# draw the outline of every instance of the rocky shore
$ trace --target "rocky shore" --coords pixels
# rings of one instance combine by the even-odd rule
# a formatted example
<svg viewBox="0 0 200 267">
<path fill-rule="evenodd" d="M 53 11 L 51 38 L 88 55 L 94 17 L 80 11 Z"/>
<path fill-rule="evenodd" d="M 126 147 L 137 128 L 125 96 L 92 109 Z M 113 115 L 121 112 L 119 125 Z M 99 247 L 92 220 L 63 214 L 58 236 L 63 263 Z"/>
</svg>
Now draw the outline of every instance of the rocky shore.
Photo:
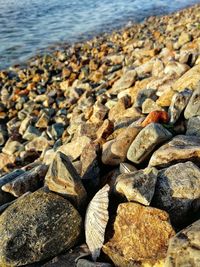
<svg viewBox="0 0 200 267">
<path fill-rule="evenodd" d="M 24 67 L 16 66 L 0 72 L 0 175 L 0 267 L 25 266 L 62 267 L 107 267 L 111 266 L 128 267 L 136 266 L 195 267 L 200 266 L 200 4 L 189 8 L 164 17 L 151 17 L 142 23 L 110 34 L 105 34 L 83 43 L 77 43 L 68 48 L 33 58 Z"/>
</svg>

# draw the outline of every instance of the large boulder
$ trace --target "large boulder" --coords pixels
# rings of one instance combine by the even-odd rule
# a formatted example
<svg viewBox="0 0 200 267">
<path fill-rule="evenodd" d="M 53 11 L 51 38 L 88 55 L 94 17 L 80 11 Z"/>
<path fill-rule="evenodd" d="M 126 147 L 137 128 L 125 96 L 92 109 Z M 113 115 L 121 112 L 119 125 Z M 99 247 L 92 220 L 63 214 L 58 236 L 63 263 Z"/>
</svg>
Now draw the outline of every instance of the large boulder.
<svg viewBox="0 0 200 267">
<path fill-rule="evenodd" d="M 188 266 L 193 267 L 200 266 L 200 220 L 199 220 L 194 223 L 181 231 L 175 236 L 170 240 L 167 256 L 165 264 L 166 267 L 173 267 Z"/>
<path fill-rule="evenodd" d="M 19 199 L 9 207 L 4 212 L 0 217 L 0 266 L 19 266 L 36 262 L 53 257 L 63 251 L 71 248 L 79 239 L 82 227 L 82 220 L 79 214 L 69 201 L 51 192 L 48 193 L 40 189 L 40 190 Z"/>
<path fill-rule="evenodd" d="M 107 254 L 116 266 L 124 267 L 131 266 L 154 266 L 154 264 L 162 262 L 166 256 L 169 240 L 175 233 L 169 221 L 169 217 L 166 212 L 150 207 L 145 207 L 142 205 L 135 203 L 123 203 L 118 206 L 117 215 L 114 224 L 114 235 L 103 247 L 104 254 Z"/>
</svg>

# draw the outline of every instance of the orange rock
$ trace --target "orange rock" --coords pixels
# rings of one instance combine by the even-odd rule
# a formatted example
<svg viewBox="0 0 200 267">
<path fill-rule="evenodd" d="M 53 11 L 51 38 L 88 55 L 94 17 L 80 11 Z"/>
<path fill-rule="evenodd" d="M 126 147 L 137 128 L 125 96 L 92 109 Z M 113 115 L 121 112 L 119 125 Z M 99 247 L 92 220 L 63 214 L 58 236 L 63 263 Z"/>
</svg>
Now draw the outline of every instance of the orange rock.
<svg viewBox="0 0 200 267">
<path fill-rule="evenodd" d="M 167 112 L 165 111 L 154 111 L 150 112 L 146 118 L 142 123 L 141 126 L 144 127 L 151 123 L 155 123 L 160 122 L 167 123 L 169 121 L 169 117 Z"/>
</svg>

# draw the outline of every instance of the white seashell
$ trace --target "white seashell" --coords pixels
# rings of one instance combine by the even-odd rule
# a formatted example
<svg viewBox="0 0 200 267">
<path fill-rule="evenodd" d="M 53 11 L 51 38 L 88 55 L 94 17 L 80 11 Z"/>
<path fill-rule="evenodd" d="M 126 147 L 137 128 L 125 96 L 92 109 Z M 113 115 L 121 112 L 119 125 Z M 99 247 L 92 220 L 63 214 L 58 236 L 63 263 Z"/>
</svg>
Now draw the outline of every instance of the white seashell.
<svg viewBox="0 0 200 267">
<path fill-rule="evenodd" d="M 89 248 L 92 255 L 93 260 L 95 261 L 99 257 L 102 246 L 103 246 L 104 240 L 105 231 L 109 217 L 108 215 L 109 193 L 110 187 L 107 183 L 102 189 L 98 191 L 89 204 L 87 208 L 85 220 L 85 228 L 86 242 Z"/>
</svg>

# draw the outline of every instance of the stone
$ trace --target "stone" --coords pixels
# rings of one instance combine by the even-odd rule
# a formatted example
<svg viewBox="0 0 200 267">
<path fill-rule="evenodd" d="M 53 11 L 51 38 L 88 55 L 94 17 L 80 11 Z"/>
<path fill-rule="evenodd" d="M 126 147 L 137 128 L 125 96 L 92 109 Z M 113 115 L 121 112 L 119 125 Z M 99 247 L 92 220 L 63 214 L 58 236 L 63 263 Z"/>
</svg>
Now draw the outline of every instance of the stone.
<svg viewBox="0 0 200 267">
<path fill-rule="evenodd" d="M 186 88 L 186 89 L 182 91 L 175 94 L 172 99 L 171 104 L 168 111 L 170 119 L 170 123 L 173 124 L 175 124 L 179 118 L 182 112 L 185 108 L 187 105 L 192 94 L 192 91 Z"/>
<path fill-rule="evenodd" d="M 178 162 L 184 162 L 189 160 L 193 162 L 198 164 L 200 157 L 200 137 L 193 136 L 177 135 L 169 142 L 160 147 L 157 151 L 154 152 L 149 162 L 149 166 L 160 167 L 166 167 Z"/>
<path fill-rule="evenodd" d="M 97 131 L 96 134 L 97 138 L 100 139 L 102 138 L 105 139 L 114 131 L 114 126 L 113 122 L 107 119 L 106 119 Z"/>
<path fill-rule="evenodd" d="M 135 203 L 123 203 L 118 206 L 117 213 L 114 223 L 114 235 L 103 247 L 104 253 L 111 259 L 115 266 L 125 267 L 130 266 L 156 266 L 164 262 L 166 255 L 169 239 L 175 234 L 173 229 L 169 222 L 169 217 L 166 212 L 155 208 L 145 206 Z"/>
<path fill-rule="evenodd" d="M 60 138 L 62 135 L 64 131 L 64 127 L 63 123 L 54 123 L 54 124 L 48 127 L 47 130 L 47 134 L 52 140 L 56 140 Z"/>
<path fill-rule="evenodd" d="M 4 145 L 8 137 L 7 131 L 5 126 L 4 125 L 0 125 L 0 146 Z"/>
<path fill-rule="evenodd" d="M 200 116 L 196 116 L 198 117 L 192 117 L 188 120 L 187 127 L 186 135 L 191 136 L 199 136 L 200 138 Z"/>
<path fill-rule="evenodd" d="M 187 71 L 191 68 L 188 65 L 180 63 L 175 61 L 170 61 L 172 62 L 168 62 L 164 70 L 164 74 L 167 75 L 172 75 L 179 78 L 181 76 Z"/>
<path fill-rule="evenodd" d="M 148 98 L 143 102 L 142 107 L 142 112 L 143 114 L 147 114 L 153 111 L 163 111 L 162 107 L 159 106 L 156 102 L 149 98 Z"/>
<path fill-rule="evenodd" d="M 66 198 L 70 200 L 75 206 L 79 208 L 85 204 L 86 199 L 87 195 L 84 187 L 81 181 L 81 178 L 72 164 L 69 158 L 64 154 L 58 151 L 45 177 L 45 183 L 51 191 L 58 193 L 62 195 Z"/>
<path fill-rule="evenodd" d="M 35 138 L 40 136 L 41 134 L 39 130 L 33 126 L 31 125 L 30 124 L 23 135 L 23 139 L 31 141 L 32 140 Z"/>
<path fill-rule="evenodd" d="M 156 96 L 156 91 L 158 90 L 152 89 L 144 89 L 140 91 L 139 91 L 138 95 L 137 95 L 135 103 L 134 102 L 134 107 L 138 107 L 141 108 L 142 106 L 142 105 L 146 99 L 150 99 L 155 100 L 159 97 Z"/>
<path fill-rule="evenodd" d="M 69 201 L 51 192 L 45 192 L 40 190 L 19 199 L 4 211 L 4 212 L 0 217 L 0 266 L 19 266 L 29 264 L 48 259 L 60 253 L 65 250 L 69 249 L 75 245 L 79 239 L 82 226 L 82 220 L 79 214 Z"/>
<path fill-rule="evenodd" d="M 189 34 L 183 31 L 179 37 L 178 40 L 178 45 L 181 46 L 182 46 L 188 42 L 190 42 L 192 38 L 193 37 Z"/>
<path fill-rule="evenodd" d="M 140 203 L 144 205 L 150 205 L 152 199 L 154 194 L 156 182 L 157 180 L 157 170 L 154 168 L 145 168 L 147 169 L 131 172 L 133 173 L 122 174 L 118 177 L 115 186 L 115 191 L 119 194 L 123 196 L 125 196 L 128 201 L 132 201 Z"/>
<path fill-rule="evenodd" d="M 109 120 L 114 121 L 120 117 L 122 117 L 125 112 L 127 108 L 129 108 L 131 104 L 131 100 L 129 96 L 126 95 L 126 96 L 121 97 L 115 105 L 109 110 L 108 117 Z"/>
<path fill-rule="evenodd" d="M 161 144 L 166 141 L 172 138 L 172 134 L 167 130 L 160 124 L 156 123 L 152 123 L 148 125 L 143 129 L 142 129 L 130 146 L 127 153 L 127 157 L 131 162 L 139 164 L 140 163 L 144 161 L 154 149 L 157 145 Z"/>
<path fill-rule="evenodd" d="M 94 143 L 91 143 L 87 145 L 84 148 L 80 159 L 81 163 L 81 173 L 82 181 L 89 195 L 90 194 L 91 194 L 98 188 L 100 180 L 100 168 L 98 159 L 99 157 L 100 151 L 100 147 L 98 144 Z"/>
<path fill-rule="evenodd" d="M 121 163 L 120 162 L 120 166 L 119 169 L 121 174 L 122 174 L 133 173 L 131 172 L 137 171 L 136 167 L 129 163 L 125 162 Z"/>
<path fill-rule="evenodd" d="M 168 123 L 169 119 L 168 113 L 165 111 L 153 111 L 149 113 L 146 118 L 145 118 L 141 124 L 142 127 L 146 127 L 148 124 L 153 123 Z"/>
<path fill-rule="evenodd" d="M 81 136 L 83 137 L 79 137 L 74 140 L 73 139 L 70 143 L 64 144 L 63 145 L 59 147 L 58 151 L 62 152 L 63 153 L 68 156 L 71 160 L 75 160 L 79 158 L 81 155 L 85 146 L 89 144 L 91 141 L 91 139 L 90 138 L 86 136 Z"/>
<path fill-rule="evenodd" d="M 27 116 L 21 123 L 20 127 L 19 128 L 19 132 L 22 136 L 23 135 L 28 127 L 31 123 L 32 122 L 32 118 L 29 116 Z"/>
<path fill-rule="evenodd" d="M 46 165 L 42 164 L 38 166 L 37 166 L 30 170 L 23 173 L 18 176 L 13 180 L 5 184 L 1 187 L 2 191 L 7 192 L 11 194 L 16 197 L 20 197 L 21 196 L 27 192 L 33 192 L 37 190 L 38 188 L 42 187 L 45 175 L 46 175 L 48 168 Z"/>
<path fill-rule="evenodd" d="M 176 81 L 175 82 L 173 86 L 173 90 L 177 91 L 181 91 L 185 89 L 186 88 L 193 90 L 195 89 L 200 79 L 199 77 L 200 73 L 200 64 L 197 65 L 193 67 L 185 73 Z"/>
<path fill-rule="evenodd" d="M 124 73 L 119 80 L 118 80 L 114 83 L 112 88 L 112 92 L 117 93 L 132 86 L 134 83 L 136 79 L 136 74 L 137 74 L 135 70 L 127 70 L 129 71 L 125 71 Z"/>
<path fill-rule="evenodd" d="M 111 148 L 112 146 L 115 142 L 115 140 L 111 140 L 103 144 L 102 149 L 102 153 L 101 160 L 103 164 L 108 165 L 114 166 L 120 164 L 121 160 L 119 156 L 118 156 L 113 153 L 112 152 Z"/>
<path fill-rule="evenodd" d="M 200 169 L 196 165 L 189 161 L 188 162 L 176 164 L 162 170 L 158 173 L 157 181 L 154 198 L 153 202 L 155 206 L 168 212 L 170 216 L 171 222 L 177 226 L 181 226 L 189 223 L 193 220 L 195 215 L 200 207 Z"/>
<path fill-rule="evenodd" d="M 127 127 L 123 132 L 118 135 L 114 143 L 112 144 L 111 149 L 112 154 L 120 158 L 120 161 L 123 162 L 126 158 L 127 152 L 131 144 L 138 134 L 140 132 L 141 128 L 139 127 Z"/>
<path fill-rule="evenodd" d="M 103 121 L 107 114 L 109 110 L 106 106 L 97 101 L 93 107 L 93 112 L 91 117 L 90 118 L 90 122 L 94 123 L 98 123 L 102 121 Z"/>
<path fill-rule="evenodd" d="M 100 262 L 93 262 L 86 259 L 79 259 L 77 262 L 76 266 L 79 267 L 112 267 L 112 265 L 108 263 Z"/>
<path fill-rule="evenodd" d="M 193 93 L 185 110 L 184 115 L 186 119 L 188 119 L 195 116 L 199 116 L 200 114 L 200 83 L 199 81 L 198 85 Z"/>
<path fill-rule="evenodd" d="M 17 151 L 18 153 L 24 150 L 24 144 L 23 146 L 20 142 L 12 140 L 13 139 L 9 138 L 6 143 L 2 150 L 2 152 L 8 154 L 8 155 L 12 155 L 16 153 Z"/>
<path fill-rule="evenodd" d="M 0 153 L 0 169 L 2 169 L 7 166 L 11 164 L 11 165 L 14 164 L 14 163 L 16 159 L 14 155 L 12 155 L 14 154 L 10 155 L 4 153 Z"/>
<path fill-rule="evenodd" d="M 49 120 L 50 122 L 50 118 L 45 112 L 43 113 L 42 114 L 39 118 L 36 124 L 34 125 L 38 128 L 47 128 L 48 126 Z"/>
<path fill-rule="evenodd" d="M 166 89 L 159 97 L 156 102 L 159 106 L 164 107 L 169 107 L 171 103 L 173 95 L 177 92 L 175 91 L 170 87 L 171 88 Z"/>
<path fill-rule="evenodd" d="M 25 150 L 30 151 L 28 150 L 42 151 L 40 152 L 44 151 L 44 150 L 49 148 L 51 143 L 47 140 L 48 139 L 42 136 L 34 138 L 32 141 L 31 141 L 26 144 L 25 149 Z"/>
<path fill-rule="evenodd" d="M 169 246 L 165 263 L 165 266 L 168 267 L 190 266 L 192 267 L 199 266 L 200 264 L 200 220 L 198 220 L 186 228 L 177 233 L 175 236 L 170 239 Z"/>
<path fill-rule="evenodd" d="M 78 126 L 77 127 L 76 131 L 74 135 L 74 137 L 75 139 L 79 137 L 86 136 L 92 139 L 93 140 L 95 140 L 97 137 L 97 133 L 100 126 L 101 129 L 102 122 L 98 123 L 94 123 L 87 122 L 83 123 L 82 123 Z M 105 119 L 104 123 L 106 121 Z"/>
</svg>

